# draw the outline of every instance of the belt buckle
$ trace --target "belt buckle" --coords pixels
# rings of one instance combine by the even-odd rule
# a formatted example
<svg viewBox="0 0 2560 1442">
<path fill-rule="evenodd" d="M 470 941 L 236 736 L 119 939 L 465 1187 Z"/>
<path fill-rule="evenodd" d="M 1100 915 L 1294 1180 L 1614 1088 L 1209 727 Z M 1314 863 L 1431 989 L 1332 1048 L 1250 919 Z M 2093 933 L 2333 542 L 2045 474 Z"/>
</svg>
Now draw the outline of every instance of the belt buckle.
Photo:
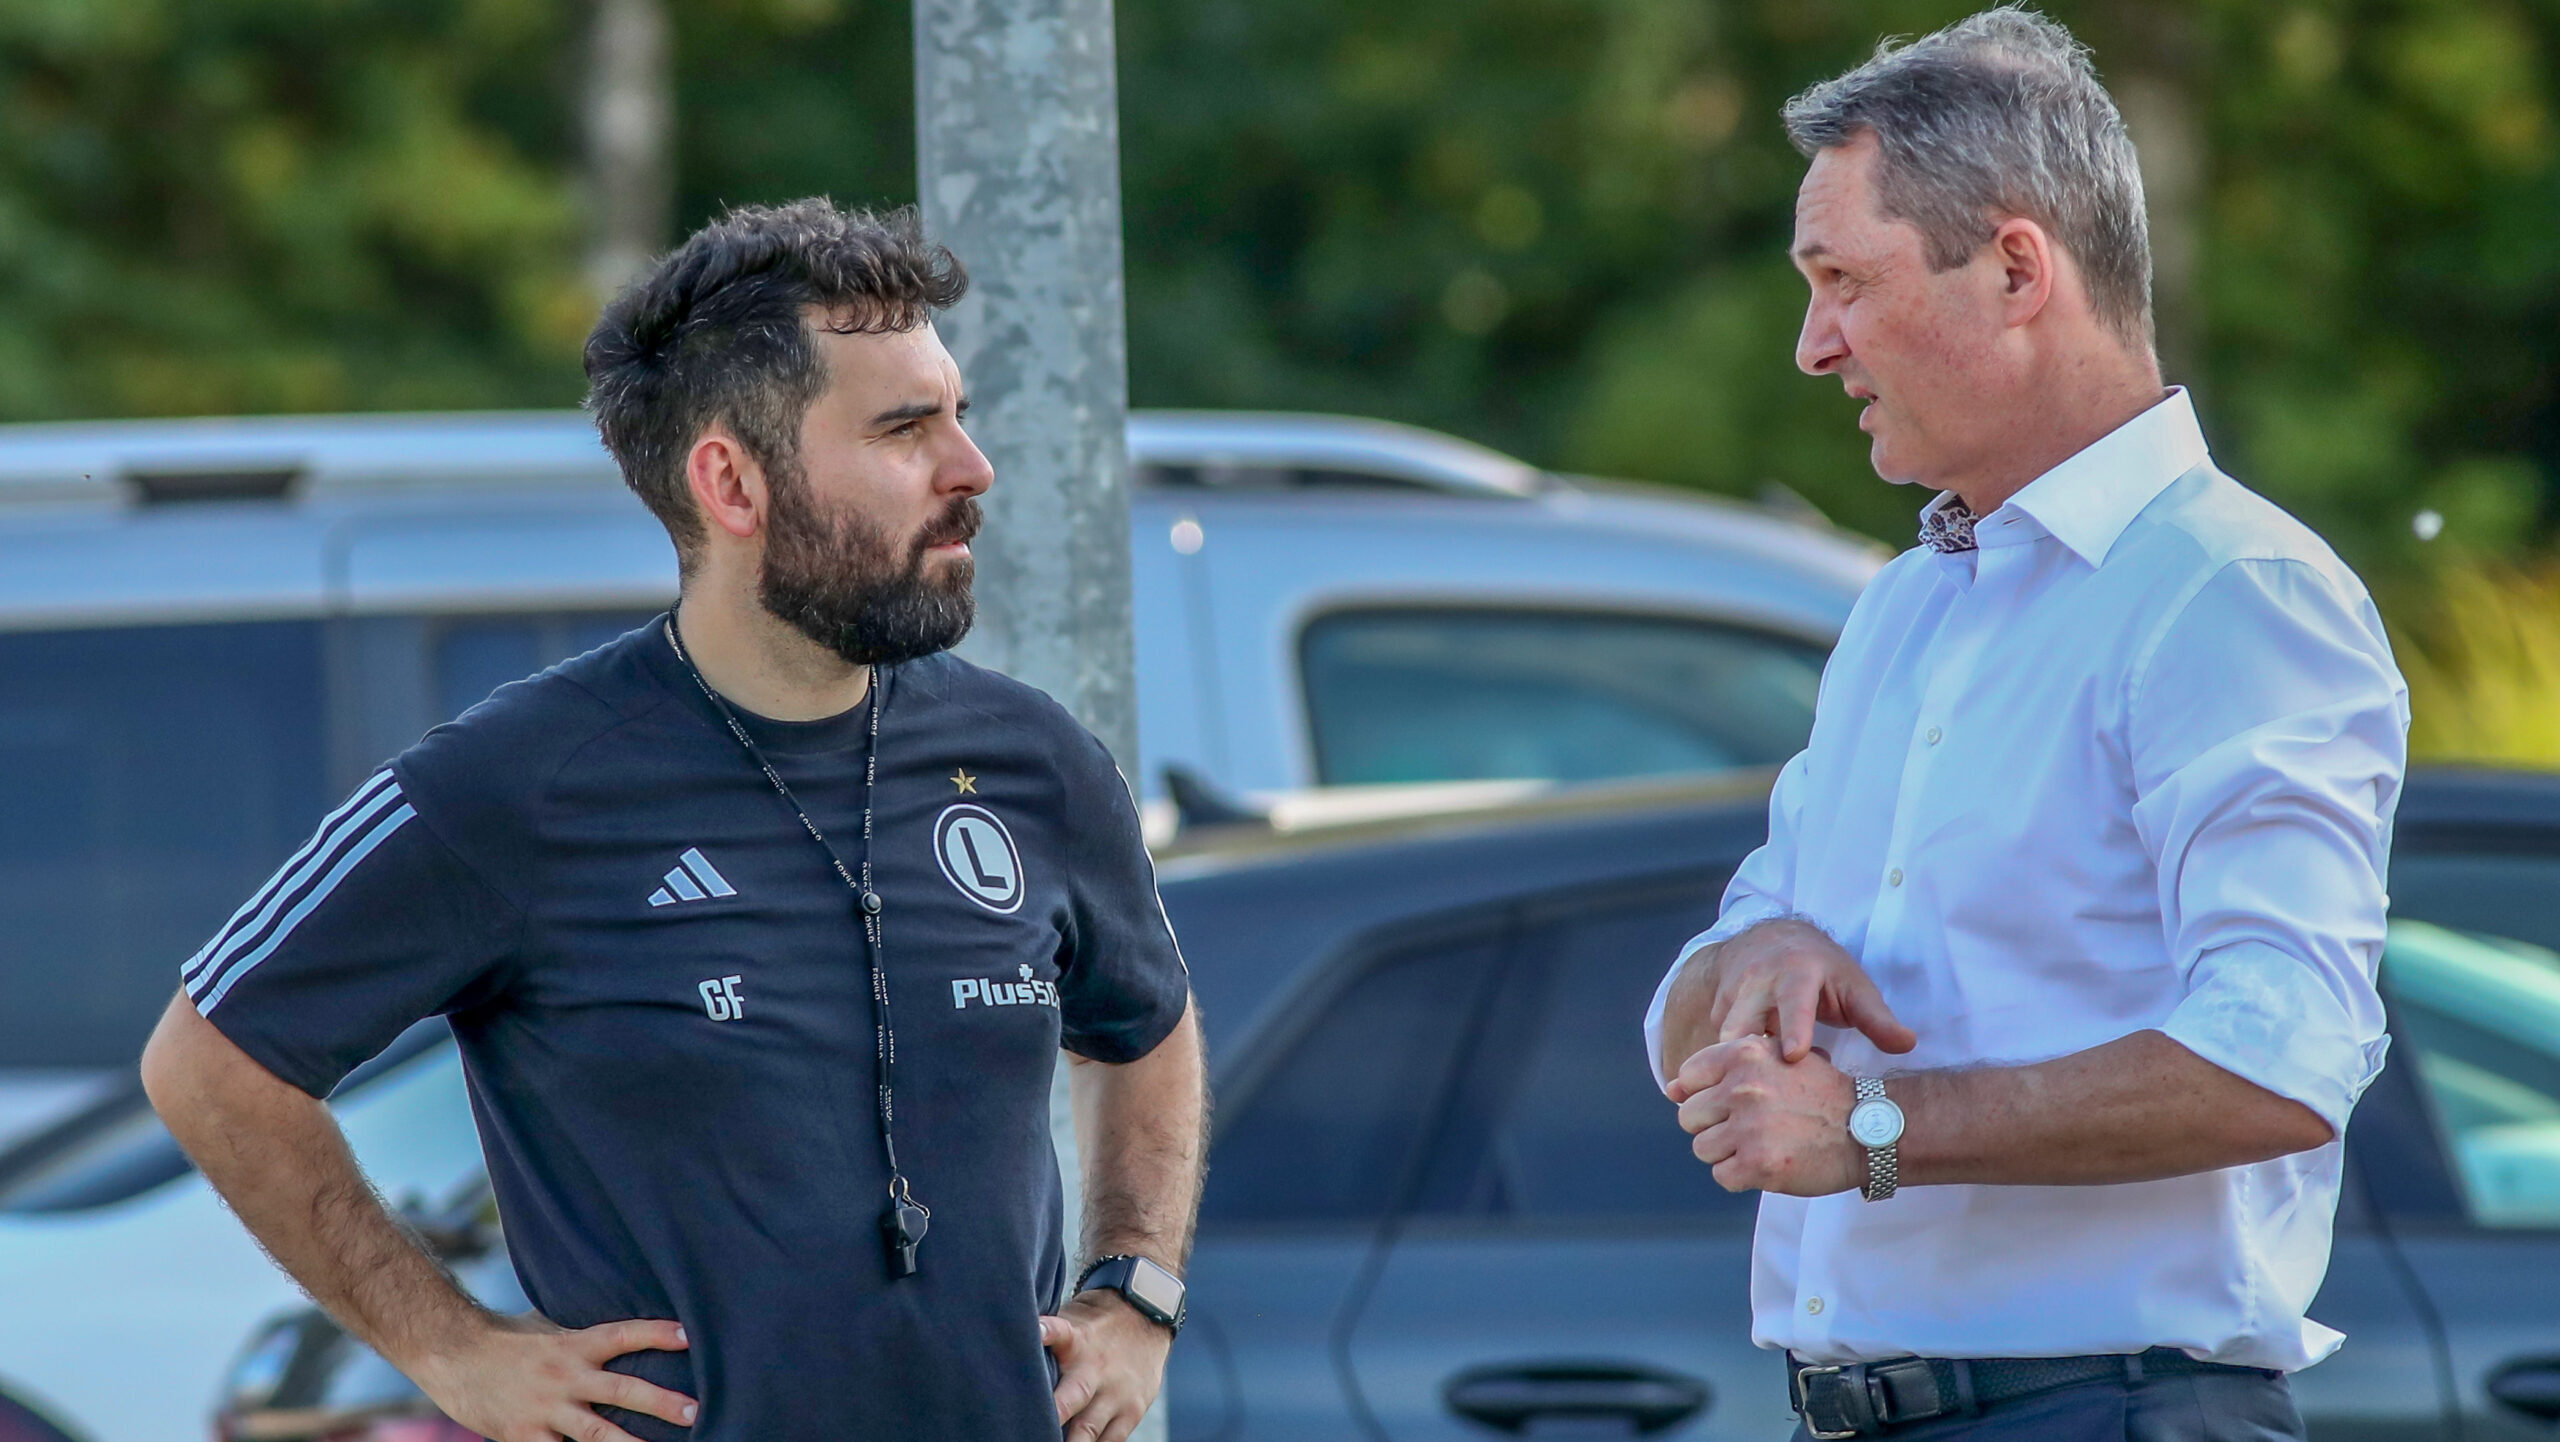
<svg viewBox="0 0 2560 1442">
<path fill-rule="evenodd" d="M 1796 1394 L 1797 1406 L 1809 1436 L 1819 1442 L 1844 1442 L 1864 1435 L 1861 1429 L 1853 1425 L 1846 1430 L 1826 1431 L 1816 1422 L 1811 1406 L 1809 1380 L 1816 1378 L 1841 1378 L 1846 1385 L 1848 1368 L 1838 1365 L 1807 1367 L 1794 1371 L 1791 1379 Z"/>
</svg>

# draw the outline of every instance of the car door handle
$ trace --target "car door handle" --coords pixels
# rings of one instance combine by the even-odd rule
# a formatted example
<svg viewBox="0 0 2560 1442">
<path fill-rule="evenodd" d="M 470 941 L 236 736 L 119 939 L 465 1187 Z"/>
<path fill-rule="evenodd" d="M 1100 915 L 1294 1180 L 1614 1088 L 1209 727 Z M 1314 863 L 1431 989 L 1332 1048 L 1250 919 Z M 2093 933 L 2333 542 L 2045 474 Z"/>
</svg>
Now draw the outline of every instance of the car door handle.
<svg viewBox="0 0 2560 1442">
<path fill-rule="evenodd" d="M 1707 1408 L 1712 1397 L 1703 1381 L 1663 1369 L 1622 1362 L 1553 1361 L 1480 1367 L 1457 1374 L 1443 1385 L 1443 1399 L 1451 1411 L 1501 1431 L 1519 1434 L 1557 1430 L 1617 1430 L 1623 1435 L 1649 1435 L 1673 1429 Z"/>
<path fill-rule="evenodd" d="M 2560 1357 L 2511 1362 L 2492 1376 L 2486 1384 L 2487 1394 L 2503 1405 L 2544 1420 L 2560 1420 Z"/>
</svg>

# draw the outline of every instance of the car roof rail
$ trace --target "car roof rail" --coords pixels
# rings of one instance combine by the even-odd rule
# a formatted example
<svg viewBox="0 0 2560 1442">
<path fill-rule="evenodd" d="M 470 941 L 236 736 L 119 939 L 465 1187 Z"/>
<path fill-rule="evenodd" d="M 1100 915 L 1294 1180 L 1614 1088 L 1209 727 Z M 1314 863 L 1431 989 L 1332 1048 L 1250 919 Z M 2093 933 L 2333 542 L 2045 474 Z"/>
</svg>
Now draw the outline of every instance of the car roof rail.
<svg viewBox="0 0 2560 1442">
<path fill-rule="evenodd" d="M 1141 485 L 1233 491 L 1373 489 L 1414 490 L 1497 499 L 1528 499 L 1548 490 L 1552 480 L 1540 469 L 1498 451 L 1439 432 L 1392 422 L 1347 416 L 1255 411 L 1152 410 L 1132 412 L 1129 423 L 1130 452 Z"/>
<path fill-rule="evenodd" d="M 0 505 L 68 502 L 153 507 L 204 501 L 287 500 L 345 492 L 435 488 L 474 483 L 615 483 L 620 473 L 583 411 L 560 410 L 220 417 L 0 425 Z M 1127 437 L 1136 478 L 1144 486 L 1225 491 L 1413 491 L 1497 499 L 1527 499 L 1557 484 L 1544 470 L 1489 448 L 1423 428 L 1364 418 L 1274 412 L 1164 410 L 1131 413 Z"/>
<path fill-rule="evenodd" d="M 119 503 L 147 507 L 216 500 L 283 500 L 344 490 L 432 488 L 470 481 L 523 482 L 618 481 L 618 469 L 583 412 L 559 411 L 262 416 L 0 425 L 0 504 L 59 502 Z"/>
</svg>

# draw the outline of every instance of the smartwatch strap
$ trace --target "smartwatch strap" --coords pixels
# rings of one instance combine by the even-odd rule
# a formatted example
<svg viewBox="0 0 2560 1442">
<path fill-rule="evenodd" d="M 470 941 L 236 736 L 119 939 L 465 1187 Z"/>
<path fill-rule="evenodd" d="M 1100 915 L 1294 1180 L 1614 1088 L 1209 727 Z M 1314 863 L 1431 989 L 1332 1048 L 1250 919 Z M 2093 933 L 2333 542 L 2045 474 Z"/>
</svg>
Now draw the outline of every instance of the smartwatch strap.
<svg viewBox="0 0 2560 1442">
<path fill-rule="evenodd" d="M 1141 1263 L 1151 1266 L 1157 1265 L 1133 1254 L 1113 1254 L 1095 1260 L 1087 1266 L 1074 1288 L 1076 1294 L 1095 1289 L 1111 1290 L 1118 1293 L 1139 1313 L 1177 1336 L 1187 1319 L 1187 1287 L 1167 1269 L 1156 1268 L 1183 1293 L 1172 1315 L 1168 1315 L 1137 1292 L 1131 1284 Z"/>
</svg>

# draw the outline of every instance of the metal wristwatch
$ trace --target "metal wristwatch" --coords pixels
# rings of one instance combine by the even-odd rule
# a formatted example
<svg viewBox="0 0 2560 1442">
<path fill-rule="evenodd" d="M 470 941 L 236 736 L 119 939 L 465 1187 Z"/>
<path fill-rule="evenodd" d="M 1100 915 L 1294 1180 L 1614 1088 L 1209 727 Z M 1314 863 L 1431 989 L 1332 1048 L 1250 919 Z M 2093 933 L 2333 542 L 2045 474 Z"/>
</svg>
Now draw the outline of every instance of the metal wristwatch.
<svg viewBox="0 0 2560 1442">
<path fill-rule="evenodd" d="M 1116 1254 L 1098 1259 L 1088 1266 L 1075 1288 L 1077 1294 L 1096 1289 L 1115 1291 L 1144 1316 L 1177 1336 L 1187 1317 L 1187 1289 L 1181 1279 L 1148 1258 L 1129 1254 Z"/>
<path fill-rule="evenodd" d="M 1846 1125 L 1851 1137 L 1865 1152 L 1867 1176 L 1861 1193 L 1869 1203 L 1891 1198 L 1898 1186 L 1898 1142 L 1905 1129 L 1905 1117 L 1899 1106 L 1887 1096 L 1884 1081 L 1878 1078 L 1854 1078 L 1856 1100 Z"/>
</svg>

